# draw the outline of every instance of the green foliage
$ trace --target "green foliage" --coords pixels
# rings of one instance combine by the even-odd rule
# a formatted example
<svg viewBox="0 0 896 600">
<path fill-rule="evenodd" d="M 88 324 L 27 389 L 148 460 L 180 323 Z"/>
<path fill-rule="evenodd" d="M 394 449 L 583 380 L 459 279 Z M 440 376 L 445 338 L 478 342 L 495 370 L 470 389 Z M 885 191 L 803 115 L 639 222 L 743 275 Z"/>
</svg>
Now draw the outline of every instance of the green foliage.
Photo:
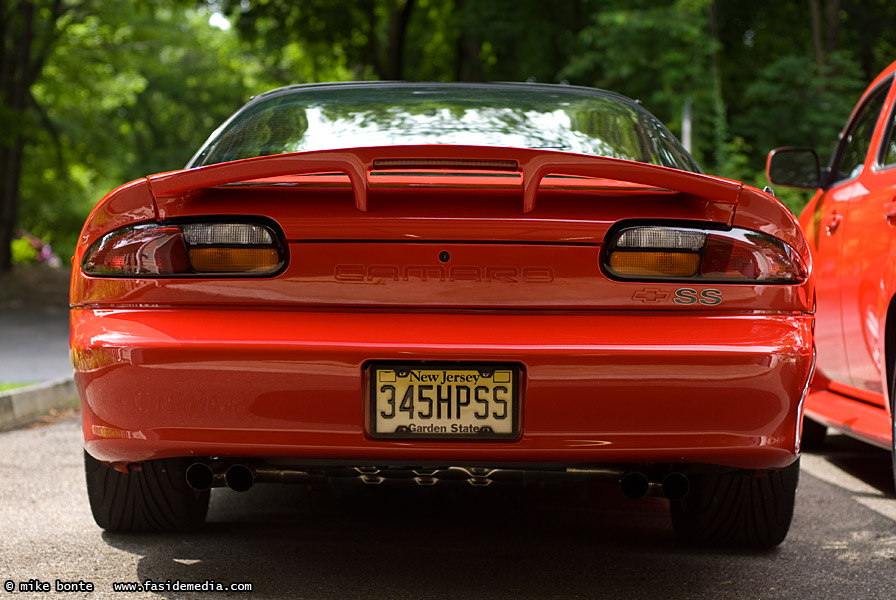
<svg viewBox="0 0 896 600">
<path fill-rule="evenodd" d="M 13 264 L 27 264 L 35 262 L 37 257 L 38 251 L 26 238 L 16 238 L 11 244 Z"/>
<path fill-rule="evenodd" d="M 395 12 L 401 9 L 402 3 L 397 0 L 358 2 L 335 2 L 331 0 L 305 0 L 298 2 L 287 0 L 267 0 L 245 3 L 240 0 L 224 0 L 221 4 L 225 12 L 232 15 L 239 33 L 275 80 L 283 84 L 333 80 L 372 79 L 385 76 L 384 65 L 386 50 L 380 42 Z"/>
<path fill-rule="evenodd" d="M 857 63 L 845 51 L 829 55 L 829 63 L 821 68 L 806 56 L 789 55 L 777 59 L 762 68 L 755 79 L 747 84 L 743 92 L 746 109 L 732 118 L 732 129 L 750 137 L 756 146 L 765 150 L 783 144 L 816 148 L 822 156 L 829 156 L 837 140 L 837 135 L 868 82 L 862 75 Z"/>
<path fill-rule="evenodd" d="M 26 387 L 30 386 L 35 384 L 31 383 L 0 383 L 0 392 L 4 392 Z"/>
<path fill-rule="evenodd" d="M 251 95 L 274 85 L 262 65 L 245 50 L 234 31 L 223 31 L 208 25 L 208 11 L 166 3 L 116 2 L 102 4 L 102 10 L 66 27 L 32 92 L 50 126 L 36 132 L 27 148 L 21 188 L 19 224 L 50 242 L 65 260 L 73 253 L 78 231 L 91 207 L 114 187 L 147 174 L 181 168 L 210 133 Z"/>
<path fill-rule="evenodd" d="M 477 52 L 457 52 L 456 63 L 475 60 L 480 64 L 474 66 L 461 64 L 455 75 L 455 79 L 513 81 L 536 81 L 546 83 L 559 83 L 568 77 L 563 72 L 580 51 L 579 33 L 586 23 L 595 3 L 582 0 L 568 0 L 558 3 L 541 0 L 456 0 L 457 6 L 453 23 L 458 39 L 458 51 L 470 44 L 476 45 Z"/>
<path fill-rule="evenodd" d="M 716 46 L 708 34 L 708 16 L 705 2 L 690 0 L 658 3 L 649 1 L 616 3 L 621 7 L 608 9 L 603 6 L 592 14 L 590 22 L 580 33 L 581 48 L 561 74 L 573 83 L 609 89 L 641 100 L 648 109 L 675 131 L 680 131 L 682 110 L 686 102 L 693 103 L 696 129 L 703 132 L 694 154 L 699 159 L 713 154 L 713 124 L 714 101 L 711 62 Z"/>
<path fill-rule="evenodd" d="M 50 49 L 36 81 L 28 90 L 35 102 L 23 113 L 0 94 L 0 143 L 22 134 L 26 139 L 17 224 L 50 243 L 67 261 L 87 212 L 107 191 L 131 179 L 181 167 L 215 127 L 252 95 L 279 85 L 317 81 L 400 77 L 412 80 L 537 80 L 603 87 L 639 99 L 675 132 L 681 132 L 684 104 L 692 106 L 694 154 L 707 170 L 764 188 L 764 158 L 771 147 L 804 144 L 828 155 L 849 112 L 867 83 L 896 56 L 896 3 L 885 0 L 812 0 L 805 2 L 689 0 L 486 0 L 170 0 L 138 1 L 62 0 L 58 16 L 46 0 L 0 0 L 10 10 L 36 6 L 36 38 Z M 778 197 L 796 213 L 807 200 L 808 193 L 777 188 Z M 213 11 L 223 11 L 234 25 L 223 29 L 208 24 Z M 809 6 L 820 6 L 823 20 L 812 22 Z"/>
</svg>

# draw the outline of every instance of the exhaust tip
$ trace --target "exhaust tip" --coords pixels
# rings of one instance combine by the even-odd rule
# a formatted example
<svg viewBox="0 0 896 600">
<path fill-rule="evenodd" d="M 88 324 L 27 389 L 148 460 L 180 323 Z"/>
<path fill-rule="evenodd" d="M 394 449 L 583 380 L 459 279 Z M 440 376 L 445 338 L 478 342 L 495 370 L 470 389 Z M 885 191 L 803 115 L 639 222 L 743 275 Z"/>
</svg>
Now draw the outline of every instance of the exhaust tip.
<svg viewBox="0 0 896 600">
<path fill-rule="evenodd" d="M 255 471 L 249 466 L 241 464 L 234 464 L 227 469 L 225 475 L 225 482 L 230 489 L 239 492 L 243 492 L 252 488 L 255 482 Z"/>
<path fill-rule="evenodd" d="M 643 498 L 647 493 L 649 489 L 649 482 L 647 478 L 643 473 L 635 472 L 630 472 L 623 475 L 619 482 L 620 489 L 627 498 L 635 500 Z"/>
<path fill-rule="evenodd" d="M 191 488 L 197 491 L 205 491 L 213 487 L 215 475 L 209 464 L 197 462 L 190 465 L 187 469 L 185 474 L 187 483 Z"/>
<path fill-rule="evenodd" d="M 663 479 L 662 484 L 662 492 L 665 497 L 675 501 L 683 498 L 688 494 L 690 487 L 689 481 L 686 475 L 678 472 L 672 472 Z"/>
</svg>

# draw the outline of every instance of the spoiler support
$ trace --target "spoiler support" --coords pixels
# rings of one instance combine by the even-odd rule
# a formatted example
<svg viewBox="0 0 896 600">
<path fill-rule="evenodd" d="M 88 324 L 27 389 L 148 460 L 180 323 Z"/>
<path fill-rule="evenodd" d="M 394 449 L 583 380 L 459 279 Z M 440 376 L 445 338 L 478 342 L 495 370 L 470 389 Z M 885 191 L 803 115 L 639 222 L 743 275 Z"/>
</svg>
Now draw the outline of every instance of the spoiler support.
<svg viewBox="0 0 896 600">
<path fill-rule="evenodd" d="M 488 165 L 501 165 L 500 171 L 515 170 L 522 175 L 523 183 L 522 213 L 534 211 L 539 186 L 545 177 L 552 174 L 584 176 L 618 180 L 681 192 L 715 203 L 733 205 L 737 203 L 743 185 L 738 182 L 672 168 L 612 158 L 554 151 L 498 147 L 443 145 L 418 145 L 414 146 L 391 146 L 315 151 L 258 157 L 150 176 L 147 180 L 161 215 L 166 204 L 179 201 L 198 190 L 259 179 L 316 173 L 337 172 L 345 174 L 350 180 L 357 210 L 364 212 L 368 207 L 368 176 L 372 169 L 385 170 L 390 160 L 395 164 L 424 164 L 433 169 L 482 169 Z"/>
</svg>

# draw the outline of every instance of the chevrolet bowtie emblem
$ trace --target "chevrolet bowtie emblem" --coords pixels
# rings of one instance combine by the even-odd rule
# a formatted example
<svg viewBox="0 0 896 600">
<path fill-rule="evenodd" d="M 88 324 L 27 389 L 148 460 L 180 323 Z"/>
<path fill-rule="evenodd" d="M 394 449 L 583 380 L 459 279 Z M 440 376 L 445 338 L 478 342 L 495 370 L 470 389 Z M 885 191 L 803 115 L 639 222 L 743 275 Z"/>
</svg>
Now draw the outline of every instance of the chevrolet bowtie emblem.
<svg viewBox="0 0 896 600">
<path fill-rule="evenodd" d="M 634 293 L 631 299 L 646 303 L 654 303 L 666 300 L 671 296 L 670 292 L 663 290 L 651 288 L 645 288 Z"/>
</svg>

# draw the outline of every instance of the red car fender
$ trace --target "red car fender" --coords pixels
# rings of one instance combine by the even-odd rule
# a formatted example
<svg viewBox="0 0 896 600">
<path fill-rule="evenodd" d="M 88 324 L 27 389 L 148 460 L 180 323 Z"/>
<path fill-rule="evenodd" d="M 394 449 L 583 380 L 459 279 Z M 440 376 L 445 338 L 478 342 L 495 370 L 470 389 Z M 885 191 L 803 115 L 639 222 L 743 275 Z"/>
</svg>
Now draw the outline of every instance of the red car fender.
<svg viewBox="0 0 896 600">
<path fill-rule="evenodd" d="M 804 259 L 809 283 L 801 287 L 802 294 L 810 294 L 814 289 L 814 272 L 811 252 L 801 225 L 796 216 L 773 196 L 750 186 L 744 186 L 732 220 L 731 225 L 755 231 L 761 231 L 782 240 L 792 247 Z M 810 311 L 814 311 L 814 297 L 805 297 L 805 301 Z"/>
</svg>

